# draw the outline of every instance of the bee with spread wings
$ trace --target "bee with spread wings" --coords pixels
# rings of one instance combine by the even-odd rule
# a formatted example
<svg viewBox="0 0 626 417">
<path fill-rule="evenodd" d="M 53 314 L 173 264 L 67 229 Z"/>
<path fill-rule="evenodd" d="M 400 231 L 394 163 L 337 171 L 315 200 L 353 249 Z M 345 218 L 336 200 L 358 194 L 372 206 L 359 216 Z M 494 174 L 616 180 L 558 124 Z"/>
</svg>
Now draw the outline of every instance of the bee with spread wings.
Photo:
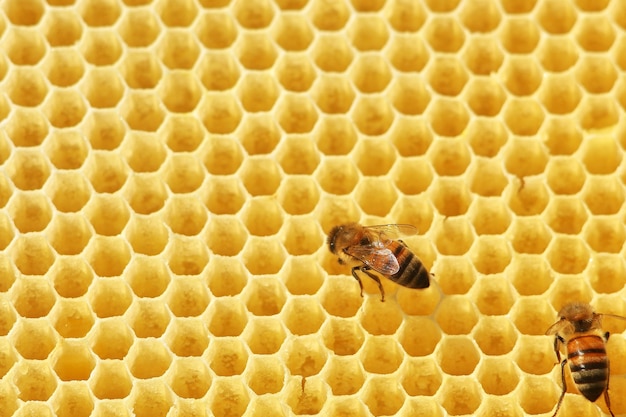
<svg viewBox="0 0 626 417">
<path fill-rule="evenodd" d="M 363 295 L 363 285 L 357 273 L 359 271 L 365 274 L 376 282 L 381 293 L 381 301 L 384 301 L 385 293 L 380 279 L 370 271 L 374 271 L 405 287 L 417 289 L 426 288 L 430 286 L 430 275 L 422 263 L 399 237 L 415 235 L 418 231 L 414 226 L 405 224 L 394 224 L 371 226 L 365 226 L 355 223 L 350 223 L 334 227 L 330 232 L 327 241 L 331 253 L 338 255 L 338 259 L 341 264 L 353 262 L 359 263 L 352 268 L 352 274 L 359 284 L 362 297 Z"/>
</svg>

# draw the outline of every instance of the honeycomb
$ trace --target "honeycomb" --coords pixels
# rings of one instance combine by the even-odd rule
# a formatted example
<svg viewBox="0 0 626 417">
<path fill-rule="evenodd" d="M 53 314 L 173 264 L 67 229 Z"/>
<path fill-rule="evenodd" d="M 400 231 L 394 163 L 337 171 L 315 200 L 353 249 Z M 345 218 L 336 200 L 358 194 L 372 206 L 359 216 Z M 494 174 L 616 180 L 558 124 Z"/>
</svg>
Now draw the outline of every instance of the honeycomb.
<svg viewBox="0 0 626 417">
<path fill-rule="evenodd" d="M 626 182 L 626 1 L 599 0 L 3 0 L 0 9 L 0 416 L 119 417 L 412 416 L 550 416 L 562 389 L 551 337 L 543 335 L 564 302 L 587 301 L 600 313 L 626 314 L 625 208 Z M 354 221 L 364 224 L 409 223 L 420 232 L 404 240 L 435 275 L 430 289 L 410 291 L 384 279 L 386 301 L 382 303 L 375 283 L 366 278 L 364 299 L 347 268 L 338 264 L 325 245 L 325 236 L 334 225 Z M 626 325 L 607 321 L 612 369 L 611 396 L 614 414 L 626 414 Z M 559 416 L 600 416 L 607 408 L 567 394 Z"/>
</svg>

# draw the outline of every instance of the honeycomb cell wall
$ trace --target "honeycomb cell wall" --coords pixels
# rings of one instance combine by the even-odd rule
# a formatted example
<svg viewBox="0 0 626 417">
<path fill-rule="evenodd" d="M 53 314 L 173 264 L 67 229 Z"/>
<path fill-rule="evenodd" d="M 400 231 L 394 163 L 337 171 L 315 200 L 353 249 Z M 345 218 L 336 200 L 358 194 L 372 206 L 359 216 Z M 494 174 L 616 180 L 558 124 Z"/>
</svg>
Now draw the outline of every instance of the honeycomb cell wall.
<svg viewBox="0 0 626 417">
<path fill-rule="evenodd" d="M 613 0 L 6 0 L 0 2 L 0 416 L 120 417 L 441 416 L 519 417 L 551 415 L 561 392 L 560 372 L 547 331 L 565 302 L 588 302 L 599 312 L 626 316 L 626 204 L 626 2 Z M 414 291 L 384 279 L 385 303 L 375 282 L 363 276 L 364 298 L 350 272 L 328 250 L 325 237 L 335 225 L 349 223 L 414 225 L 419 232 L 403 240 L 433 274 L 431 287 Z M 610 394 L 614 415 L 626 415 L 626 324 L 607 320 L 612 377 Z M 576 392 L 568 373 L 568 393 L 558 416 L 600 416 L 609 411 L 602 400 L 593 405 Z"/>
</svg>

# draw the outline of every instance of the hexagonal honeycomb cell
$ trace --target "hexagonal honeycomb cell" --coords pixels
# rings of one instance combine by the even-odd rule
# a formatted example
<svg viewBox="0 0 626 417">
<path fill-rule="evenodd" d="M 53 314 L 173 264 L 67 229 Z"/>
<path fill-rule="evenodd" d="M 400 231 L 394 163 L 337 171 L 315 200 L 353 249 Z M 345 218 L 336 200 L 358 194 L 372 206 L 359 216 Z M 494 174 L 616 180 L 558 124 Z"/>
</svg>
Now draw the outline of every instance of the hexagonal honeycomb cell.
<svg viewBox="0 0 626 417">
<path fill-rule="evenodd" d="M 554 340 L 544 334 L 565 302 L 589 302 L 598 313 L 625 315 L 626 124 L 622 121 L 626 104 L 626 7 L 622 1 L 594 0 L 231 0 L 5 0 L 0 7 L 0 139 L 0 397 L 0 416 L 253 417 L 305 415 L 370 417 L 393 415 L 410 417 L 551 415 L 561 392 L 560 368 L 555 365 Z M 353 222 L 365 225 L 410 224 L 416 229 L 407 236 L 386 235 L 382 242 L 399 239 L 430 273 L 430 287 L 412 290 L 380 276 L 385 302 L 375 281 L 359 270 L 363 292 L 349 270 L 330 252 L 326 236 L 334 226 Z M 606 347 L 611 363 L 611 407 L 614 415 L 626 415 L 625 325 L 606 319 L 603 328 L 613 334 Z M 566 372 L 568 387 L 559 416 L 608 414 L 605 403 L 593 404 L 577 393 Z M 378 269 L 384 262 L 366 251 L 360 257 Z"/>
</svg>

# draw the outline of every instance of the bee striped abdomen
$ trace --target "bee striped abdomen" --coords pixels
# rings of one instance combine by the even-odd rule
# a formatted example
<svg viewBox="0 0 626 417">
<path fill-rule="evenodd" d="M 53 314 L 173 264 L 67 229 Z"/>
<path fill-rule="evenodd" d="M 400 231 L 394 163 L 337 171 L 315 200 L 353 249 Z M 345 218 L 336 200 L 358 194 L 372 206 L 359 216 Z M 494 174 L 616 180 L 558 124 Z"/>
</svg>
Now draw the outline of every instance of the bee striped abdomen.
<svg viewBox="0 0 626 417">
<path fill-rule="evenodd" d="M 395 247 L 393 250 L 394 255 L 397 259 L 399 264 L 399 268 L 398 272 L 390 276 L 389 278 L 398 284 L 409 288 L 418 289 L 429 287 L 430 281 L 430 274 L 416 256 L 409 250 L 401 244 L 394 242 Z"/>
<path fill-rule="evenodd" d="M 600 397 L 607 387 L 609 374 L 608 363 L 608 359 L 605 348 L 605 343 L 602 337 L 595 335 L 584 335 L 582 336 L 573 338 L 568 341 L 568 361 L 573 378 L 580 392 L 589 400 L 593 402 Z"/>
</svg>

